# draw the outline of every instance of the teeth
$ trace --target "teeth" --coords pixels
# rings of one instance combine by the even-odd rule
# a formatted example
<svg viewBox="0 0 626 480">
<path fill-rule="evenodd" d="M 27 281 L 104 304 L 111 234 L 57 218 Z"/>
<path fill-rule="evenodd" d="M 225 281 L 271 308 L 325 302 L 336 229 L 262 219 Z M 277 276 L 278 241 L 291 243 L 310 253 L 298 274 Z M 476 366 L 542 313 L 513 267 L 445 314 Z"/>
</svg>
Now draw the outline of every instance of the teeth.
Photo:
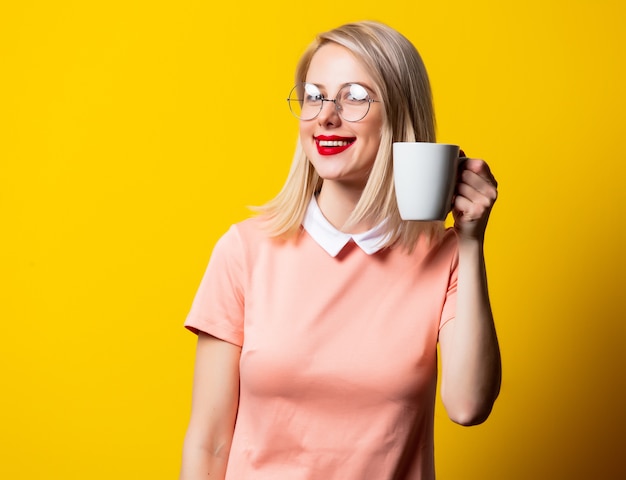
<svg viewBox="0 0 626 480">
<path fill-rule="evenodd" d="M 331 141 L 323 140 L 319 140 L 319 145 L 325 147 L 341 147 L 349 145 L 352 142 L 346 141 L 339 141 L 335 140 Z"/>
</svg>

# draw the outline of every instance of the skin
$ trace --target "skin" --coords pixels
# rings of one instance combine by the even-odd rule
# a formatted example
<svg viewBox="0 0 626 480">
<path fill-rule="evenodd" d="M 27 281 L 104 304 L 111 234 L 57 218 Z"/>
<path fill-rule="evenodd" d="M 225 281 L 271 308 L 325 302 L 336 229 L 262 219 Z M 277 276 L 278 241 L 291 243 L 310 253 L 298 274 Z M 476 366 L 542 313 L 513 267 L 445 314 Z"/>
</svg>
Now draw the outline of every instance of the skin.
<svg viewBox="0 0 626 480">
<path fill-rule="evenodd" d="M 450 419 L 462 425 L 473 425 L 483 422 L 488 416 L 499 392 L 501 375 L 500 354 L 489 299 L 483 250 L 485 233 L 490 213 L 497 198 L 497 183 L 487 164 L 480 159 L 469 159 L 461 164 L 453 208 L 454 226 L 459 241 L 459 265 L 456 318 L 442 328 L 439 339 L 441 355 L 441 395 Z M 180 480 L 224 479 L 232 439 L 239 398 L 239 370 L 240 348 L 201 332 L 198 336 L 191 417 L 184 444 Z M 365 119 L 352 123 L 343 121 L 331 102 L 325 102 L 322 111 L 316 119 L 301 122 L 300 129 L 303 148 L 324 181 L 318 200 L 320 208 L 326 218 L 337 228 L 343 225 L 358 202 L 379 146 L 382 117 L 379 104 L 373 104 Z M 371 78 L 349 51 L 337 45 L 325 45 L 314 55 L 306 80 L 319 85 L 327 98 L 332 98 L 345 82 L 373 86 Z M 356 139 L 349 149 L 335 155 L 320 155 L 314 140 L 317 135 L 334 135 Z M 352 234 L 369 229 L 373 226 L 364 224 L 356 227 Z"/>
</svg>

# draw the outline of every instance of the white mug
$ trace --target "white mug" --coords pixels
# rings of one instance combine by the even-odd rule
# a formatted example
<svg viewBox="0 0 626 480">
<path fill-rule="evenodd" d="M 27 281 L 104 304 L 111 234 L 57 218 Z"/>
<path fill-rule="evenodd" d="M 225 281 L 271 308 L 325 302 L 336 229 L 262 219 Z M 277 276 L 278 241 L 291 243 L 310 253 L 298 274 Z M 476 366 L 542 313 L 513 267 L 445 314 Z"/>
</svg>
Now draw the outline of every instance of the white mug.
<svg viewBox="0 0 626 480">
<path fill-rule="evenodd" d="M 432 143 L 424 142 L 394 142 L 393 147 L 393 167 L 395 191 L 400 215 L 403 220 L 429 221 L 444 220 L 451 209 L 452 200 L 455 188 L 460 149 L 458 145 Z"/>
</svg>

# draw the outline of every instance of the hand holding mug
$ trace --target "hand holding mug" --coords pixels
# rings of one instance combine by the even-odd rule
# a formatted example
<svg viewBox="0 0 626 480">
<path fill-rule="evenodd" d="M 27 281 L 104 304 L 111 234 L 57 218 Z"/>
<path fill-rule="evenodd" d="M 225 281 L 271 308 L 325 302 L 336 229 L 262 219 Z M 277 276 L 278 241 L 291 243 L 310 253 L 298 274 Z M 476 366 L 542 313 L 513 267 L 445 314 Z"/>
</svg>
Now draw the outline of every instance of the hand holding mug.
<svg viewBox="0 0 626 480">
<path fill-rule="evenodd" d="M 468 158 L 459 163 L 455 194 L 452 212 L 455 220 L 454 227 L 461 238 L 483 239 L 489 216 L 492 208 L 497 198 L 497 183 L 487 163 L 479 159 Z M 461 150 L 461 155 L 465 155 Z"/>
<path fill-rule="evenodd" d="M 455 221 L 454 227 L 462 239 L 483 239 L 490 212 L 497 198 L 497 183 L 488 166 L 483 160 L 467 158 L 458 145 L 423 142 L 395 142 L 393 148 L 394 184 L 400 215 L 403 220 L 424 221 L 444 221 L 451 208 Z"/>
</svg>

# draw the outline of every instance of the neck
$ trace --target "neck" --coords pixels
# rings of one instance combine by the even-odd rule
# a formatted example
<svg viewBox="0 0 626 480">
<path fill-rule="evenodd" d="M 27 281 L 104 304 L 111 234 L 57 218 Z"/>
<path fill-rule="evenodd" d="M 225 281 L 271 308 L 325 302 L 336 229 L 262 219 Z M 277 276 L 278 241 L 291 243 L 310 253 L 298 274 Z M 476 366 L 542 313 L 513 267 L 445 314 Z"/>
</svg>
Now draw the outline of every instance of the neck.
<svg viewBox="0 0 626 480">
<path fill-rule="evenodd" d="M 355 187 L 344 185 L 331 181 L 324 181 L 321 188 L 317 201 L 320 209 L 328 221 L 336 228 L 343 231 L 343 227 L 352 213 L 361 197 L 363 191 L 363 187 Z M 350 228 L 348 233 L 361 233 L 367 231 L 373 227 L 370 222 L 364 221 Z"/>
</svg>

